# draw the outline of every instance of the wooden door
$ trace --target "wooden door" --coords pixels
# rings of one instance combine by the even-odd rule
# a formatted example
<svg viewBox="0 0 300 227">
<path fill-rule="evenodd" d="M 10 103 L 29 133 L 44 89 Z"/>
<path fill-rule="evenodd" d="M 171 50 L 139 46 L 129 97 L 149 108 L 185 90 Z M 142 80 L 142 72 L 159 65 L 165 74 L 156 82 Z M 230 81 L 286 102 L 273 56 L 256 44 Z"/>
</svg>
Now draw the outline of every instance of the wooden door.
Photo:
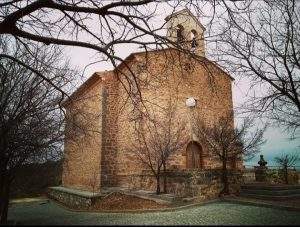
<svg viewBox="0 0 300 227">
<path fill-rule="evenodd" d="M 198 143 L 194 142 L 190 142 L 187 147 L 186 155 L 187 153 L 186 160 L 186 165 L 187 169 L 198 169 L 202 168 L 202 148 Z"/>
</svg>

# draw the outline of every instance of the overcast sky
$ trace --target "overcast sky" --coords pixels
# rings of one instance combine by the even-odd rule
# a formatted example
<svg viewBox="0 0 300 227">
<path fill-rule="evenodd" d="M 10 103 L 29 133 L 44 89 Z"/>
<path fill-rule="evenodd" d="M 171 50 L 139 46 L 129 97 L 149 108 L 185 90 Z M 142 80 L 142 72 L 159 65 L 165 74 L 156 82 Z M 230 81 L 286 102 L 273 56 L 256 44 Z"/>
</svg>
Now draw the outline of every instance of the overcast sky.
<svg viewBox="0 0 300 227">
<path fill-rule="evenodd" d="M 290 141 L 288 134 L 283 132 L 280 128 L 269 128 L 265 134 L 266 144 L 262 146 L 261 152 L 264 156 L 269 165 L 276 165 L 273 161 L 274 157 L 279 155 L 284 152 L 285 153 L 295 152 L 297 149 L 299 154 L 300 147 L 300 143 L 299 139 Z M 66 50 L 66 55 L 70 57 L 71 63 L 75 66 L 82 72 L 87 65 L 98 60 L 94 52 L 90 50 L 82 48 L 68 47 Z M 233 99 L 234 107 L 237 107 L 245 101 L 247 97 L 247 93 L 249 88 L 247 81 L 241 80 L 235 80 L 233 83 Z M 90 66 L 85 69 L 81 83 L 85 80 L 95 72 L 97 71 L 112 70 L 112 65 L 108 62 L 100 62 Z M 117 53 L 119 57 L 126 58 L 131 52 L 141 51 L 137 47 L 133 47 L 128 45 L 124 45 L 117 48 Z M 159 7 L 157 11 L 156 23 L 163 23 L 164 18 L 170 13 L 170 8 L 166 7 Z M 256 165 L 259 159 L 259 153 L 254 158 L 246 163 L 244 164 L 251 165 Z M 200 22 L 205 26 L 207 22 L 208 24 L 209 17 L 205 17 L 208 15 L 204 15 L 200 18 Z M 208 56 L 211 50 L 206 45 L 207 49 L 206 51 Z M 209 8 L 208 10 L 203 9 L 203 12 L 209 12 Z M 300 166 L 300 162 L 298 165 Z"/>
</svg>

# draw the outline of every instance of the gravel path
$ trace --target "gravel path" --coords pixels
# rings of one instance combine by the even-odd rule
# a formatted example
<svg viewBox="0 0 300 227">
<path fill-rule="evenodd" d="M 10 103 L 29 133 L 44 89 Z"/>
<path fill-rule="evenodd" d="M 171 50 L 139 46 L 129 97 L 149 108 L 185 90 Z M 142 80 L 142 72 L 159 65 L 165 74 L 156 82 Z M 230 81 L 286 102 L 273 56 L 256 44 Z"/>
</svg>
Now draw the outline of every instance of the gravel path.
<svg viewBox="0 0 300 227">
<path fill-rule="evenodd" d="M 9 212 L 9 219 L 15 220 L 18 224 L 49 225 L 70 225 L 74 224 L 85 225 L 122 225 L 131 224 L 148 225 L 300 225 L 300 212 L 288 211 L 270 208 L 237 204 L 226 202 L 217 202 L 199 206 L 168 212 L 134 213 L 98 213 L 76 212 L 65 209 L 55 203 L 51 202 L 38 202 L 16 203 L 11 205 Z"/>
</svg>

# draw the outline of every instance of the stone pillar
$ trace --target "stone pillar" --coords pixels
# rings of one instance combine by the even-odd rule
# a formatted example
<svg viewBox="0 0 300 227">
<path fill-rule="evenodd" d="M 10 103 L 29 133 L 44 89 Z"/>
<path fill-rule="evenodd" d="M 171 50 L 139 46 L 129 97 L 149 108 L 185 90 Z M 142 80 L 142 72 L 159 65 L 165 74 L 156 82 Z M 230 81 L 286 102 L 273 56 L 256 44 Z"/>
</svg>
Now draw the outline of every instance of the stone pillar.
<svg viewBox="0 0 300 227">
<path fill-rule="evenodd" d="M 267 182 L 267 175 L 266 173 L 268 168 L 266 166 L 267 162 L 264 160 L 263 155 L 260 155 L 260 161 L 258 162 L 259 166 L 256 166 L 254 167 L 255 171 L 255 180 L 259 182 Z"/>
<path fill-rule="evenodd" d="M 255 169 L 255 181 L 261 182 L 265 182 L 267 181 L 266 172 L 268 168 L 266 167 L 256 166 L 254 167 Z"/>
</svg>

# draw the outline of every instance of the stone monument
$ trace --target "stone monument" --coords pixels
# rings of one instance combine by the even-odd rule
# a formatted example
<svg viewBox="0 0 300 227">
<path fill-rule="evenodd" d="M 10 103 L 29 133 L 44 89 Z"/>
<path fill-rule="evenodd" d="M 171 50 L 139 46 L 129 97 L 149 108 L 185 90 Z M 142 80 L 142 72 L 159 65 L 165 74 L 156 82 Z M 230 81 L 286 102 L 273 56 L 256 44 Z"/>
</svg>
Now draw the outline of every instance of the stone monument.
<svg viewBox="0 0 300 227">
<path fill-rule="evenodd" d="M 266 165 L 267 165 L 267 162 L 264 160 L 263 155 L 260 155 L 260 159 L 258 163 L 260 165 L 258 166 L 253 167 L 255 168 L 255 180 L 259 182 L 266 182 L 267 180 L 266 174 L 267 170 L 268 169 Z"/>
</svg>

